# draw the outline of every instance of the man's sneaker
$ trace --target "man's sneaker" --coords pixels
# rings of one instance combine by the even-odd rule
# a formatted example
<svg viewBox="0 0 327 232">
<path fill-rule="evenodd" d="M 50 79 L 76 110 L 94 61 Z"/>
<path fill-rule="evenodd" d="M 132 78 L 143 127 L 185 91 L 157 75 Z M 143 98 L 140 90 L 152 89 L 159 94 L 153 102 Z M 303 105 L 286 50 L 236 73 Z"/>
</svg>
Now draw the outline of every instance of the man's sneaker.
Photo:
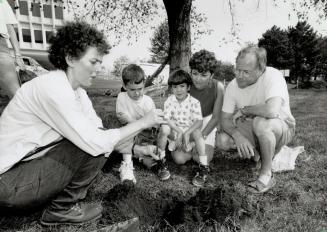
<svg viewBox="0 0 327 232">
<path fill-rule="evenodd" d="M 208 173 L 209 175 L 210 170 L 208 165 L 205 165 L 199 164 L 199 168 L 195 176 L 192 181 L 192 184 L 198 187 L 202 187 L 204 186 L 207 179 Z"/>
<path fill-rule="evenodd" d="M 119 169 L 120 173 L 120 178 L 122 182 L 126 180 L 129 180 L 132 181 L 135 185 L 136 181 L 133 170 L 134 170 L 133 164 L 132 162 L 128 162 L 122 161 L 121 165 Z"/>
<path fill-rule="evenodd" d="M 95 220 L 101 217 L 102 210 L 102 206 L 98 204 L 92 204 L 90 203 L 81 205 L 77 203 L 72 207 L 70 209 L 62 210 L 45 209 L 42 215 L 40 222 L 42 225 L 51 226 L 49 225 L 69 224 L 67 225 L 74 224 L 81 224 Z"/>
<path fill-rule="evenodd" d="M 168 169 L 168 167 L 165 161 L 166 160 L 159 160 L 157 163 L 158 172 L 157 174 L 159 178 L 161 181 L 168 180 L 170 177 L 170 173 Z"/>
</svg>

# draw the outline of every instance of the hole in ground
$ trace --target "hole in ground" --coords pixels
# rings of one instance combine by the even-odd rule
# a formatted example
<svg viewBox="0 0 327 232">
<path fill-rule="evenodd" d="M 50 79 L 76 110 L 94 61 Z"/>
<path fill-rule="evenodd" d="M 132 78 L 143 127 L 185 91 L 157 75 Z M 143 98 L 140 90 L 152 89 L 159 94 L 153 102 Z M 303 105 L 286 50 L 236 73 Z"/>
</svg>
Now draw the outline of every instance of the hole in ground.
<svg viewBox="0 0 327 232">
<path fill-rule="evenodd" d="M 188 199 L 179 199 L 170 192 L 164 191 L 154 195 L 148 189 L 135 186 L 131 183 L 125 182 L 122 184 L 117 185 L 109 191 L 104 199 L 103 204 L 104 209 L 102 218 L 100 224 L 106 225 L 121 222 L 138 216 L 141 226 L 148 226 L 156 224 L 163 228 L 168 224 L 173 226 L 181 224 L 186 225 L 191 225 L 197 223 L 203 223 L 210 220 L 216 223 L 223 224 L 229 221 L 228 218 L 234 218 L 238 221 L 255 214 L 252 212 L 258 210 L 258 204 L 253 198 L 249 197 L 248 193 L 231 183 L 223 183 L 216 187 L 200 189 L 195 196 Z M 234 229 L 239 230 L 239 226 L 233 221 Z"/>
</svg>

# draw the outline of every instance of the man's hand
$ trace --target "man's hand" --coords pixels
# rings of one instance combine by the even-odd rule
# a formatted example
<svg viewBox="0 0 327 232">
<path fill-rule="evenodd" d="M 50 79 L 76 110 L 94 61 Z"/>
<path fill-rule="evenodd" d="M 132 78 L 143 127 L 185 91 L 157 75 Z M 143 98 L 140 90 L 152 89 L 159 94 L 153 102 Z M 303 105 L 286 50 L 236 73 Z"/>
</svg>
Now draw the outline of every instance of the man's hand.
<svg viewBox="0 0 327 232">
<path fill-rule="evenodd" d="M 161 124 L 167 124 L 167 121 L 164 120 L 164 115 L 162 110 L 160 109 L 155 109 L 146 114 L 142 119 L 142 121 L 144 128 L 148 128 Z"/>
<path fill-rule="evenodd" d="M 241 134 L 239 133 L 235 133 L 235 134 L 233 137 L 238 153 L 241 158 L 248 158 L 248 159 L 254 156 L 254 148 L 252 144 L 250 143 L 248 139 Z"/>
</svg>

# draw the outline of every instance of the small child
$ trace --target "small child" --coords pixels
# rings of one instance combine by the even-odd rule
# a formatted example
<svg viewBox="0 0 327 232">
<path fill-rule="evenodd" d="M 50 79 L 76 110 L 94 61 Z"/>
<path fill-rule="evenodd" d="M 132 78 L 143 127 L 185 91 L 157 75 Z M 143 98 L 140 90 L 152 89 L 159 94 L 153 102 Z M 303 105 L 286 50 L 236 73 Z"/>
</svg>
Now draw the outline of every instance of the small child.
<svg viewBox="0 0 327 232">
<path fill-rule="evenodd" d="M 183 70 L 178 70 L 171 74 L 168 80 L 168 84 L 172 89 L 173 95 L 169 96 L 164 105 L 164 118 L 169 123 L 161 126 L 158 138 L 157 146 L 158 146 L 159 157 L 165 157 L 165 148 L 167 144 L 167 141 L 169 141 L 168 149 L 174 153 L 178 157 L 178 152 L 190 153 L 194 146 L 196 149 L 199 156 L 199 161 L 201 165 L 208 167 L 208 159 L 205 150 L 205 142 L 201 130 L 203 121 L 200 102 L 189 94 L 189 92 L 192 81 L 190 74 Z M 193 178 L 199 178 L 197 176 Z"/>
<path fill-rule="evenodd" d="M 118 94 L 116 105 L 116 112 L 118 120 L 122 124 L 126 124 L 135 121 L 139 119 L 152 110 L 156 108 L 154 103 L 150 96 L 144 95 L 145 74 L 141 67 L 134 64 L 130 64 L 123 69 L 122 74 L 123 86 L 126 91 Z M 150 157 L 156 155 L 157 149 L 155 145 L 150 145 L 142 146 L 138 144 L 133 144 L 135 135 L 134 136 L 119 144 L 115 149 L 123 154 L 123 160 L 119 169 L 121 181 L 130 180 L 136 183 L 136 181 L 133 170 L 132 153 L 134 152 L 143 163 L 149 168 L 159 163 Z M 159 167 L 158 175 L 165 175 L 165 179 L 169 179 L 170 174 L 165 167 Z"/>
</svg>

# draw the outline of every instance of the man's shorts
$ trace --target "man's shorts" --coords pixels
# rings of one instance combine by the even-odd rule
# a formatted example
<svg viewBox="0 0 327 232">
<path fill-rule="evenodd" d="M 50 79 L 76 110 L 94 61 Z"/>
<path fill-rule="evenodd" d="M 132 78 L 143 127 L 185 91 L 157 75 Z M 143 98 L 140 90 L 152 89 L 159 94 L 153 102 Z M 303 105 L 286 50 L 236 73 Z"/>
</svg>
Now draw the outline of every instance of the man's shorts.
<svg viewBox="0 0 327 232">
<path fill-rule="evenodd" d="M 255 135 L 253 129 L 253 119 L 249 118 L 247 118 L 247 119 L 243 121 L 239 120 L 237 122 L 237 130 L 250 141 L 252 145 L 258 148 L 259 146 L 258 138 Z M 279 141 L 276 141 L 275 153 L 279 153 L 278 152 L 281 148 L 283 146 L 289 143 L 292 139 L 294 135 L 295 129 L 296 128 L 290 128 L 284 120 L 280 119 L 279 119 L 281 123 L 282 127 L 282 133 L 281 137 Z"/>
</svg>

